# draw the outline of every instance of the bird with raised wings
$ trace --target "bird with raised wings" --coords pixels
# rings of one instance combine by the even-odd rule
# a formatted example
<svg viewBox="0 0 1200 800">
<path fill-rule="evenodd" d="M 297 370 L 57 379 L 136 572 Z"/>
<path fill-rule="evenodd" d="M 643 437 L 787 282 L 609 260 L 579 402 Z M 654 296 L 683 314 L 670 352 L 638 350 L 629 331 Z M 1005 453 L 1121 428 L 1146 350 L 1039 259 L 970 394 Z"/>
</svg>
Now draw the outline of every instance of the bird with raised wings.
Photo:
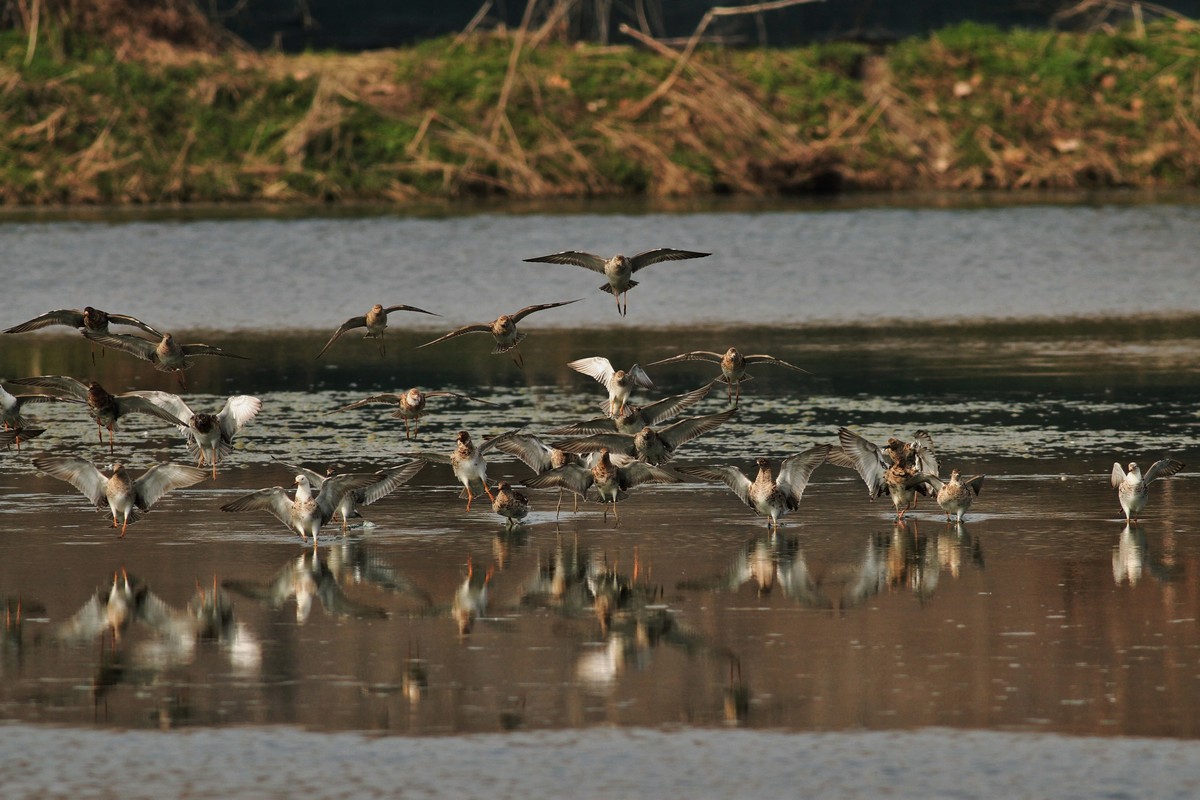
<svg viewBox="0 0 1200 800">
<path fill-rule="evenodd" d="M 517 324 L 526 317 L 536 312 L 580 302 L 580 298 L 574 300 L 527 306 L 510 315 L 506 314 L 500 316 L 492 322 L 466 325 L 418 347 L 423 348 L 469 333 L 490 333 L 493 337 L 496 344 L 491 354 L 496 355 L 513 351 L 513 359 L 518 368 L 523 368 L 523 358 L 517 349 L 519 344 L 527 337 L 526 333 L 517 330 Z"/>
<path fill-rule="evenodd" d="M 549 431 L 549 435 L 568 436 L 614 433 L 635 434 L 647 426 L 654 426 L 678 416 L 682 411 L 703 399 L 711 389 L 711 383 L 690 392 L 665 398 L 642 406 L 627 402 L 624 407 L 624 412 L 616 417 L 607 416 L 598 417 L 558 427 Z"/>
<path fill-rule="evenodd" d="M 757 364 L 766 364 L 778 366 L 809 374 L 806 370 L 770 355 L 762 354 L 743 355 L 734 347 L 730 347 L 724 354 L 708 351 L 694 351 L 677 355 L 651 363 L 647 366 L 653 366 L 686 361 L 703 361 L 719 364 L 722 373 L 716 380 L 727 384 L 729 400 L 735 406 L 740 400 L 741 382 L 753 379 L 746 372 L 747 366 Z"/>
<path fill-rule="evenodd" d="M 489 401 L 450 391 L 436 391 L 424 392 L 417 388 L 412 388 L 402 393 L 384 393 L 370 396 L 335 409 L 331 413 L 360 408 L 372 404 L 386 404 L 396 406 L 390 416 L 404 420 L 406 439 L 416 438 L 419 420 L 424 416 L 427 400 L 431 398 L 449 397 L 492 405 Z"/>
<path fill-rule="evenodd" d="M 834 446 L 825 443 L 784 459 L 780 462 L 778 476 L 773 473 L 770 461 L 762 456 L 756 460 L 758 470 L 755 480 L 751 481 L 739 468 L 731 466 L 699 467 L 680 467 L 679 472 L 708 481 L 725 483 L 740 500 L 760 515 L 768 518 L 768 529 L 774 531 L 778 529 L 779 520 L 789 512 L 797 510 L 812 473 L 826 460 Z"/>
<path fill-rule="evenodd" d="M 902 519 L 909 508 L 915 505 L 917 494 L 928 496 L 933 492 L 926 476 L 939 474 L 931 436 L 926 431 L 917 431 L 912 442 L 903 442 L 893 437 L 881 448 L 843 426 L 838 432 L 841 447 L 830 452 L 829 461 L 837 466 L 856 470 L 866 483 L 871 501 L 887 492 L 891 498 L 898 519 Z"/>
<path fill-rule="evenodd" d="M 666 463 L 674 458 L 675 452 L 681 445 L 715 429 L 732 418 L 737 411 L 734 406 L 725 411 L 709 415 L 684 418 L 657 430 L 651 426 L 645 426 L 635 434 L 610 433 L 553 442 L 550 446 L 570 453 L 581 454 L 594 452 L 606 447 L 613 453 L 619 453 L 656 466 Z"/>
<path fill-rule="evenodd" d="M 11 380 L 9 384 L 33 386 L 59 392 L 86 404 L 90 415 L 97 424 L 99 441 L 103 443 L 103 431 L 106 427 L 110 435 L 110 453 L 114 451 L 114 433 L 121 419 L 132 413 L 144 413 L 177 426 L 186 427 L 186 423 L 170 412 L 135 392 L 113 395 L 95 381 L 83 382 L 68 376 L 38 376 Z"/>
<path fill-rule="evenodd" d="M 118 517 L 122 519 L 120 537 L 124 537 L 128 524 L 135 522 L 155 504 L 164 494 L 173 489 L 190 486 L 207 478 L 207 471 L 194 467 L 170 463 L 155 464 L 135 480 L 120 463 L 112 464 L 112 476 L 106 475 L 85 459 L 73 456 L 41 456 L 33 458 L 33 465 L 42 472 L 69 483 L 78 489 L 101 511 L 107 505 L 112 514 L 112 527 L 118 527 Z"/>
<path fill-rule="evenodd" d="M 330 521 L 347 493 L 367 486 L 379 480 L 378 476 L 373 474 L 352 474 L 340 475 L 324 480 L 315 496 L 309 479 L 303 472 L 295 476 L 294 482 L 296 486 L 294 498 L 290 497 L 283 487 L 266 488 L 239 498 L 221 507 L 221 511 L 236 512 L 267 510 L 307 543 L 310 537 L 316 547 L 318 534 L 322 527 Z"/>
<path fill-rule="evenodd" d="M 575 265 L 604 275 L 607 281 L 599 290 L 614 295 L 619 315 L 626 316 L 628 306 L 627 291 L 639 284 L 631 278 L 633 274 L 651 265 L 662 262 L 684 260 L 706 257 L 712 254 L 671 248 L 660 248 L 642 252 L 630 257 L 618 254 L 608 259 L 590 253 L 578 251 L 565 251 L 523 260 L 527 262 L 534 262 Z M 622 294 L 625 300 L 624 308 L 621 302 Z"/>
<path fill-rule="evenodd" d="M 660 468 L 641 462 L 634 462 L 621 466 L 614 462 L 612 455 L 608 449 L 601 449 L 599 456 L 590 469 L 579 464 L 568 464 L 533 477 L 524 482 L 529 488 L 545 488 L 562 487 L 588 499 L 606 504 L 604 515 L 607 519 L 608 504 L 612 505 L 613 514 L 619 519 L 616 504 L 625 498 L 630 490 L 645 483 L 680 483 L 679 478 Z"/>
<path fill-rule="evenodd" d="M 261 411 L 261 399 L 247 395 L 237 395 L 229 397 L 220 411 L 215 413 L 194 412 L 179 395 L 158 391 L 141 391 L 129 393 L 144 398 L 173 414 L 184 423 L 180 428 L 187 438 L 187 446 L 197 457 L 197 466 L 203 466 L 207 460 L 212 467 L 212 476 L 216 479 L 216 464 L 232 451 L 234 436 Z"/>
<path fill-rule="evenodd" d="M 1128 522 L 1136 522 L 1148 501 L 1148 486 L 1158 479 L 1174 475 L 1185 467 L 1184 463 L 1175 459 L 1167 458 L 1153 463 L 1149 469 L 1143 474 L 1135 461 L 1128 464 L 1128 473 L 1123 470 L 1119 462 L 1114 463 L 1111 475 L 1111 485 L 1117 490 L 1120 503 Z"/>
<path fill-rule="evenodd" d="M 218 356 L 249 361 L 247 357 L 231 353 L 215 346 L 200 343 L 178 344 L 171 333 L 163 333 L 160 342 L 155 342 L 133 335 L 96 333 L 84 330 L 84 334 L 86 338 L 101 345 L 126 352 L 153 365 L 155 369 L 164 372 L 176 372 L 181 387 L 186 388 L 183 372 L 192 366 L 195 358 L 199 356 Z"/>
<path fill-rule="evenodd" d="M 335 517 L 341 517 L 343 533 L 347 532 L 350 518 L 363 518 L 357 509 L 361 506 L 370 505 L 395 491 L 400 486 L 406 483 L 424 467 L 427 462 L 415 460 L 397 466 L 379 470 L 374 473 L 376 481 L 344 493 L 335 510 Z M 297 474 L 307 477 L 311 486 L 319 490 L 327 480 L 336 476 L 331 468 L 324 476 L 310 469 L 281 462 L 284 467 Z"/>
<path fill-rule="evenodd" d="M 384 335 L 387 325 L 389 314 L 398 311 L 405 311 L 437 316 L 434 312 L 430 312 L 420 308 L 401 304 L 386 307 L 378 303 L 363 315 L 349 318 L 338 328 L 317 355 L 317 360 L 344 334 L 351 330 L 362 328 L 367 329 L 362 339 L 376 339 L 381 357 L 386 354 L 386 346 L 384 342 Z"/>
<path fill-rule="evenodd" d="M 569 363 L 568 367 L 591 377 L 607 389 L 609 396 L 605 405 L 608 415 L 613 417 L 622 416 L 628 401 L 635 387 L 653 388 L 653 384 L 647 373 L 636 363 L 628 370 L 615 370 L 607 358 L 597 356 L 577 360 Z"/>
<path fill-rule="evenodd" d="M 408 453 L 402 455 L 433 463 L 449 464 L 455 477 L 464 487 L 463 492 L 468 500 L 466 510 L 470 511 L 473 500 L 479 493 L 478 488 L 482 487 L 483 491 L 493 503 L 496 498 L 487 484 L 487 465 L 484 454 L 495 445 L 498 437 L 494 437 L 477 446 L 472 441 L 470 434 L 466 431 L 459 431 L 456 438 L 456 448 L 450 455 L 425 451 Z"/>
</svg>

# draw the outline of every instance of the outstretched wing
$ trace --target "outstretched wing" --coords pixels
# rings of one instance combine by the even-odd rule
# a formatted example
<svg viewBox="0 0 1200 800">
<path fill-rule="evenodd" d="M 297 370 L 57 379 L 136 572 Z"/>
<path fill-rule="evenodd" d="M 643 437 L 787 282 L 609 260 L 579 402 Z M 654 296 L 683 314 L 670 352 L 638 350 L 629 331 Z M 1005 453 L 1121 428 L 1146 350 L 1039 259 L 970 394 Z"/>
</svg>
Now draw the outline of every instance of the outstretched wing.
<svg viewBox="0 0 1200 800">
<path fill-rule="evenodd" d="M 787 368 L 807 374 L 811 374 L 806 370 L 770 355 L 762 354 L 754 354 L 752 355 L 746 355 L 743 357 L 746 364 L 768 364 Z"/>
<path fill-rule="evenodd" d="M 404 311 L 420 313 L 430 315 L 441 316 L 437 314 L 417 307 L 402 304 L 390 306 L 385 308 L 385 313 L 391 313 L 397 311 Z M 364 325 L 365 323 L 365 316 L 364 319 Z"/>
<path fill-rule="evenodd" d="M 1111 474 L 1111 484 L 1114 489 L 1118 488 L 1123 484 L 1126 474 L 1124 469 L 1119 462 L 1115 462 Z"/>
<path fill-rule="evenodd" d="M 87 385 L 72 377 L 56 375 L 40 376 L 12 379 L 5 382 L 11 385 L 31 386 L 61 392 L 81 400 L 86 400 L 88 393 Z"/>
<path fill-rule="evenodd" d="M 674 261 L 706 257 L 712 254 L 669 248 L 660 248 L 639 253 L 631 258 L 632 271 L 636 272 L 653 264 L 666 261 Z"/>
<path fill-rule="evenodd" d="M 149 509 L 166 493 L 172 489 L 190 486 L 207 478 L 209 474 L 206 470 L 194 467 L 172 463 L 163 463 L 153 466 L 134 481 L 136 504 L 144 510 Z"/>
<path fill-rule="evenodd" d="M 882 460 L 881 452 L 877 446 L 842 426 L 838 432 L 843 455 L 829 459 L 838 466 L 849 466 L 857 471 L 866 483 L 871 500 L 887 493 L 886 472 L 887 468 Z"/>
<path fill-rule="evenodd" d="M 627 434 L 609 433 L 580 437 L 552 442 L 551 446 L 568 453 L 577 454 L 587 454 L 596 452 L 605 447 L 615 454 L 633 455 L 635 451 L 635 445 L 634 436 Z"/>
<path fill-rule="evenodd" d="M 716 363 L 720 363 L 722 358 L 722 354 L 708 351 L 692 351 L 656 361 L 647 365 L 654 366 L 665 364 L 687 361 L 702 361 Z"/>
<path fill-rule="evenodd" d="M 54 325 L 61 325 L 79 328 L 84 327 L 83 315 L 82 311 L 75 309 L 61 309 L 51 311 L 7 329 L 2 332 L 13 334 L 32 331 Z"/>
<path fill-rule="evenodd" d="M 141 398 L 153 404 L 179 420 L 181 424 L 178 426 L 183 433 L 187 434 L 189 429 L 187 424 L 195 414 L 182 398 L 175 394 L 159 391 L 134 391 L 121 396 L 126 400 L 127 405 L 122 410 L 127 412 L 136 410 L 133 403 L 127 402 L 136 397 Z"/>
<path fill-rule="evenodd" d="M 1156 462 L 1144 473 L 1143 480 L 1147 485 L 1157 479 L 1171 476 L 1182 470 L 1186 466 L 1183 462 L 1173 459 L 1163 459 Z"/>
<path fill-rule="evenodd" d="M 539 474 L 552 468 L 552 448 L 533 435 L 508 432 L 498 436 L 491 440 L 493 447 L 500 451 L 517 458 Z"/>
<path fill-rule="evenodd" d="M 329 349 L 331 345 L 345 333 L 350 330 L 366 326 L 366 315 L 353 317 L 345 321 L 334 333 L 315 358 L 318 359 Z"/>
<path fill-rule="evenodd" d="M 307 478 L 311 486 L 319 489 L 326 479 L 326 475 L 317 472 L 311 469 L 281 461 L 275 462 L 289 470 L 293 476 L 302 474 Z"/>
<path fill-rule="evenodd" d="M 539 474 L 524 481 L 525 485 L 531 488 L 545 488 L 564 487 L 577 494 L 585 494 L 588 488 L 593 485 L 593 477 L 589 470 L 574 464 L 570 464 Z"/>
<path fill-rule="evenodd" d="M 402 396 L 394 393 L 385 393 L 367 397 L 332 410 L 335 412 L 355 409 L 372 404 L 384 404 L 399 405 L 402 401 Z"/>
<path fill-rule="evenodd" d="M 474 332 L 487 333 L 491 333 L 492 328 L 490 323 L 484 324 L 481 323 L 464 326 L 450 332 L 436 339 L 418 346 L 418 349 L 436 344 L 455 337 Z"/>
<path fill-rule="evenodd" d="M 797 508 L 814 470 L 825 462 L 833 447 L 830 443 L 816 446 L 796 455 L 784 459 L 781 463 L 776 483 L 777 487 L 789 497 L 789 508 Z"/>
<path fill-rule="evenodd" d="M 690 392 L 670 397 L 642 406 L 641 411 L 644 418 L 652 425 L 675 417 L 686 408 L 698 402 L 708 394 L 712 386 L 712 382 Z"/>
<path fill-rule="evenodd" d="M 149 340 L 136 336 L 123 334 L 101 333 L 85 330 L 83 335 L 90 340 L 105 347 L 123 351 L 143 360 L 154 363 L 156 350 L 159 342 Z"/>
<path fill-rule="evenodd" d="M 180 346 L 182 353 L 186 356 L 217 356 L 247 360 L 252 360 L 248 357 L 239 355 L 226 351 L 219 347 L 201 343 L 191 343 Z"/>
<path fill-rule="evenodd" d="M 753 482 L 736 467 L 726 466 L 705 467 L 701 466 L 681 466 L 676 468 L 677 472 L 709 482 L 723 483 L 744 503 L 752 506 L 749 495 Z"/>
<path fill-rule="evenodd" d="M 536 262 L 575 265 L 603 274 L 605 270 L 606 259 L 590 253 L 578 251 L 564 251 L 557 253 L 523 260 L 527 262 Z"/>
<path fill-rule="evenodd" d="M 222 439 L 229 442 L 248 422 L 254 418 L 261 409 L 262 401 L 258 398 L 246 395 L 236 395 L 228 398 L 223 408 L 217 415 L 222 433 Z"/>
<path fill-rule="evenodd" d="M 683 482 L 680 478 L 658 467 L 639 462 L 635 462 L 624 467 L 618 468 L 619 486 L 622 490 L 627 490 L 645 483 L 678 483 Z"/>
<path fill-rule="evenodd" d="M 512 318 L 514 322 L 519 322 L 525 317 L 535 312 L 579 302 L 583 298 L 579 298 L 574 300 L 528 306 L 513 314 Z"/>
<path fill-rule="evenodd" d="M 361 505 L 369 505 L 393 492 L 397 488 L 411 480 L 428 463 L 419 459 L 398 466 L 375 472 L 376 481 L 361 488 L 362 498 L 356 500 Z"/>
<path fill-rule="evenodd" d="M 626 374 L 631 378 L 636 385 L 642 388 L 654 388 L 654 384 L 648 375 L 638 364 L 634 364 Z"/>
<path fill-rule="evenodd" d="M 113 396 L 118 406 L 120 416 L 132 413 L 144 413 L 158 418 L 186 430 L 188 425 L 180 418 L 155 402 L 140 395 L 142 393 L 128 393 Z"/>
<path fill-rule="evenodd" d="M 713 430 L 731 419 L 737 412 L 737 407 L 731 407 L 725 411 L 709 415 L 685 418 L 674 423 L 659 431 L 659 435 L 673 448 Z"/>
<path fill-rule="evenodd" d="M 164 334 L 151 326 L 134 317 L 129 315 L 109 313 L 108 318 L 109 324 L 116 324 L 134 327 L 138 328 L 161 339 Z"/>
<path fill-rule="evenodd" d="M 271 487 L 241 497 L 221 506 L 221 511 L 232 512 L 239 512 L 261 510 L 267 510 L 286 525 L 291 526 L 290 518 L 293 502 L 282 487 Z"/>
<path fill-rule="evenodd" d="M 321 485 L 316 497 L 316 501 L 326 520 L 330 518 L 346 494 L 357 489 L 363 489 L 379 480 L 377 474 L 345 474 L 328 477 Z"/>
<path fill-rule="evenodd" d="M 591 377 L 603 385 L 607 385 L 616 372 L 607 358 L 597 356 L 575 360 L 567 364 L 568 367 Z"/>
<path fill-rule="evenodd" d="M 103 509 L 106 504 L 105 489 L 108 478 L 87 460 L 74 456 L 41 456 L 33 458 L 32 462 L 35 468 L 51 476 L 69 483 L 83 493 L 93 505 Z"/>
</svg>

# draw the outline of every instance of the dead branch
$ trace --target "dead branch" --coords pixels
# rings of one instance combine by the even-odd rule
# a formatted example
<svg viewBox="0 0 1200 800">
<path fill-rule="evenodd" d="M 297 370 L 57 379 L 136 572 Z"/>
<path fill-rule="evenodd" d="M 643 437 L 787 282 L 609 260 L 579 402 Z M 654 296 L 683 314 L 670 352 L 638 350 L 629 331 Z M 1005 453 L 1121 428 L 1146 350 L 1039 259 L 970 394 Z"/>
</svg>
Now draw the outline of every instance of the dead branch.
<svg viewBox="0 0 1200 800">
<path fill-rule="evenodd" d="M 671 72 L 647 97 L 630 109 L 626 116 L 630 119 L 635 119 L 640 116 L 669 91 L 684 69 L 702 38 L 705 31 L 715 18 L 761 13 L 814 2 L 824 2 L 824 0 L 774 0 L 753 5 L 733 7 L 712 7 L 705 13 L 681 54 L 679 55 Z M 627 33 L 634 29 L 622 24 L 621 31 Z"/>
</svg>

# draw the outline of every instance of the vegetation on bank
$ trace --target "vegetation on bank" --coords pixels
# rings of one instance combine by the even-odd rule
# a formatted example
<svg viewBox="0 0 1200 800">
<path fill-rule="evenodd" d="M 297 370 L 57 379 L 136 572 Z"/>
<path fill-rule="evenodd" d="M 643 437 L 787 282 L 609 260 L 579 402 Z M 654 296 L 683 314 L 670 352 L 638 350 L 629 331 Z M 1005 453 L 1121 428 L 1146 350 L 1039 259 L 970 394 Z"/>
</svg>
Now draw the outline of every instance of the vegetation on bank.
<svg viewBox="0 0 1200 800">
<path fill-rule="evenodd" d="M 0 202 L 6 205 L 242 201 L 404 201 L 493 194 L 517 197 L 789 193 L 865 189 L 995 189 L 1200 185 L 1200 26 L 1176 21 L 1116 32 L 1001 31 L 968 23 L 882 50 L 851 42 L 771 50 L 701 47 L 676 71 L 678 53 L 652 41 L 607 48 L 539 41 L 512 32 L 430 41 L 409 49 L 357 54 L 282 55 L 161 45 L 116 46 L 48 24 L 33 41 L 22 31 L 0 31 Z"/>
</svg>

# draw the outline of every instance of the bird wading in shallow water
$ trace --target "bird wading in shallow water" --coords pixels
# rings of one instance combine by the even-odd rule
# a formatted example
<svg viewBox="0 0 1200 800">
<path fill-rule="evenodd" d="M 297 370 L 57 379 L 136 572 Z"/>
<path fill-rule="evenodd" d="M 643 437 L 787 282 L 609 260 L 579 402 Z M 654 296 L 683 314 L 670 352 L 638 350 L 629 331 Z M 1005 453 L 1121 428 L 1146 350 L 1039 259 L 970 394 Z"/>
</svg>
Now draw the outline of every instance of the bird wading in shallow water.
<svg viewBox="0 0 1200 800">
<path fill-rule="evenodd" d="M 938 463 L 934 455 L 932 439 L 926 431 L 917 431 L 913 442 L 903 442 L 894 438 L 889 439 L 884 448 L 880 448 L 857 434 L 843 427 L 838 431 L 841 448 L 831 451 L 828 460 L 835 465 L 856 470 L 865 482 L 872 500 L 885 493 L 889 494 L 895 508 L 897 519 L 902 519 L 909 508 L 915 506 L 917 494 L 929 495 L 933 492 L 925 475 L 938 475 Z"/>
<path fill-rule="evenodd" d="M 627 291 L 639 284 L 631 279 L 633 274 L 653 264 L 668 261 L 675 261 L 707 257 L 712 254 L 669 248 L 660 248 L 639 253 L 631 258 L 620 254 L 608 259 L 589 253 L 577 251 L 566 251 L 523 260 L 527 262 L 535 262 L 573 265 L 582 267 L 604 275 L 607 281 L 599 290 L 614 295 L 619 315 L 626 316 L 628 307 Z M 623 294 L 626 299 L 623 307 L 621 302 Z"/>
<path fill-rule="evenodd" d="M 551 447 L 577 454 L 594 452 L 606 447 L 613 453 L 619 453 L 656 466 L 666 463 L 674 458 L 675 452 L 681 445 L 715 429 L 732 418 L 737 411 L 735 406 L 725 411 L 710 415 L 684 418 L 658 430 L 650 426 L 645 426 L 635 434 L 602 434 L 551 443 Z"/>
<path fill-rule="evenodd" d="M 463 326 L 427 343 L 420 345 L 418 349 L 430 346 L 469 333 L 490 333 L 496 342 L 492 354 L 496 355 L 511 352 L 514 363 L 523 370 L 523 358 L 517 348 L 528 335 L 517 330 L 517 324 L 527 316 L 536 312 L 567 305 L 581 301 L 577 300 L 566 301 L 528 306 L 510 315 L 502 315 L 490 323 L 482 323 Z"/>
<path fill-rule="evenodd" d="M 778 529 L 779 519 L 791 511 L 797 510 L 812 473 L 827 459 L 834 446 L 825 443 L 784 459 L 780 462 L 778 476 L 774 476 L 769 459 L 760 457 L 756 461 L 758 471 L 755 480 L 751 481 L 740 469 L 730 466 L 702 467 L 680 467 L 679 472 L 705 480 L 726 484 L 739 499 L 761 516 L 767 517 L 768 529 L 773 532 Z"/>
<path fill-rule="evenodd" d="M 440 316 L 433 312 L 407 305 L 395 305 L 387 307 L 377 303 L 365 315 L 349 318 L 339 327 L 317 355 L 315 359 L 319 359 L 345 332 L 359 328 L 366 328 L 366 333 L 362 336 L 363 340 L 370 339 L 377 339 L 380 356 L 386 355 L 386 346 L 384 340 L 384 334 L 387 327 L 388 314 L 398 311 L 405 311 Z"/>
<path fill-rule="evenodd" d="M 613 514 L 619 519 L 616 504 L 625 498 L 629 490 L 644 483 L 681 483 L 679 478 L 657 467 L 640 462 L 632 462 L 625 466 L 617 465 L 608 449 L 602 449 L 593 466 L 589 469 L 578 464 L 569 464 L 533 477 L 525 481 L 525 485 L 531 488 L 550 488 L 562 486 L 577 494 L 606 504 L 604 518 L 607 519 L 608 504 L 612 505 Z"/>
<path fill-rule="evenodd" d="M 530 510 L 530 504 L 528 498 L 524 493 L 514 490 L 507 481 L 498 481 L 497 489 L 492 502 L 493 511 L 506 519 L 506 528 L 510 529 L 526 517 Z"/>
<path fill-rule="evenodd" d="M 1148 498 L 1148 486 L 1156 480 L 1174 475 L 1186 466 L 1183 462 L 1168 458 L 1157 461 L 1143 474 L 1135 461 L 1128 464 L 1128 473 L 1123 470 L 1119 462 L 1114 463 L 1111 475 L 1111 485 L 1117 490 L 1120 503 L 1128 522 L 1136 522 L 1145 506 Z"/>
<path fill-rule="evenodd" d="M 960 470 L 952 469 L 949 480 L 944 480 L 934 475 L 924 474 L 920 475 L 936 492 L 936 501 L 945 513 L 947 522 L 953 517 L 956 522 L 961 523 L 965 514 L 972 504 L 974 497 L 979 495 L 985 475 L 977 475 L 962 480 Z"/>
<path fill-rule="evenodd" d="M 194 467 L 170 463 L 156 464 L 136 479 L 132 479 L 121 463 L 112 464 L 112 476 L 107 476 L 85 459 L 72 456 L 41 456 L 33 459 L 33 465 L 42 472 L 69 483 L 78 489 L 98 508 L 103 509 L 107 505 L 112 514 L 112 527 L 116 529 L 120 517 L 120 538 L 124 537 L 128 524 L 135 522 L 155 504 L 164 494 L 173 489 L 190 486 L 207 478 L 207 471 Z"/>
<path fill-rule="evenodd" d="M 347 493 L 367 486 L 379 480 L 378 476 L 371 474 L 351 474 L 335 476 L 324 481 L 315 495 L 308 477 L 302 473 L 295 476 L 294 482 L 296 486 L 294 498 L 290 498 L 283 487 L 266 488 L 239 498 L 221 507 L 221 511 L 236 512 L 264 510 L 269 512 L 300 536 L 306 544 L 311 536 L 313 546 L 317 546 L 319 533 L 322 527 L 330 521 Z"/>
<path fill-rule="evenodd" d="M 220 411 L 215 413 L 193 412 L 183 399 L 171 393 L 155 391 L 132 392 L 131 394 L 145 398 L 173 415 L 185 423 L 179 428 L 187 437 L 187 446 L 197 457 L 197 467 L 209 462 L 215 480 L 217 463 L 233 451 L 233 437 L 261 411 L 262 401 L 258 398 L 246 395 L 237 395 L 229 397 Z"/>
<path fill-rule="evenodd" d="M 480 487 L 492 502 L 496 499 L 487 484 L 485 452 L 494 446 L 498 436 L 490 439 L 477 446 L 472 441 L 468 431 L 458 431 L 455 450 L 448 456 L 439 453 L 419 452 L 402 454 L 408 457 L 434 463 L 449 464 L 456 478 L 463 486 L 467 501 L 466 511 L 470 511 L 472 502 Z"/>
</svg>

